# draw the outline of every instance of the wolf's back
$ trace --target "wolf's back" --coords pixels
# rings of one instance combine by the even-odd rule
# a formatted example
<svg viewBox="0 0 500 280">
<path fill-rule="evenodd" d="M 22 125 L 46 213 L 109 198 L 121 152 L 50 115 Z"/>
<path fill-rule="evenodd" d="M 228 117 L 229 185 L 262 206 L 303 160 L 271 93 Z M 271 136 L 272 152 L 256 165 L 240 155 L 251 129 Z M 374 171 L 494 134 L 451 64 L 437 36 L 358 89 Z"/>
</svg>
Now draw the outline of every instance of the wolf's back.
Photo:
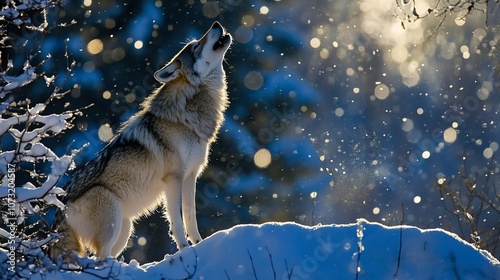
<svg viewBox="0 0 500 280">
<path fill-rule="evenodd" d="M 68 202 L 76 200 L 89 190 L 88 184 L 92 179 L 97 177 L 103 169 L 103 164 L 105 164 L 109 156 L 106 147 L 98 153 L 97 157 L 92 160 L 81 169 L 74 174 L 64 187 L 67 193 L 61 200 L 66 206 Z M 64 210 L 58 209 L 55 216 L 51 229 L 51 231 L 59 234 L 58 241 L 52 244 L 48 249 L 49 256 L 54 260 L 64 252 L 71 253 L 71 251 L 77 251 L 81 256 L 84 252 L 84 247 L 80 238 L 67 222 L 67 218 Z"/>
</svg>

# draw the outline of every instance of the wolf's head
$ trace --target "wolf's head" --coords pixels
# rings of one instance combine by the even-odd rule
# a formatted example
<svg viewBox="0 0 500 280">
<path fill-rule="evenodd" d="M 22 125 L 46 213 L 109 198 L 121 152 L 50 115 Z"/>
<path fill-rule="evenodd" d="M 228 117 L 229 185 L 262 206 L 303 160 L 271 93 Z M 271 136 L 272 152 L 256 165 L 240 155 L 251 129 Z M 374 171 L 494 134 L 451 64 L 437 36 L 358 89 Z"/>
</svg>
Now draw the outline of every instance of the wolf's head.
<svg viewBox="0 0 500 280">
<path fill-rule="evenodd" d="M 224 56 L 232 41 L 231 35 L 216 21 L 209 30 L 204 35 L 200 40 L 193 40 L 186 45 L 170 62 L 154 74 L 155 79 L 163 83 L 167 83 L 181 77 L 185 79 L 194 85 L 198 85 L 202 82 L 204 78 L 214 73 L 223 73 L 222 64 Z"/>
</svg>

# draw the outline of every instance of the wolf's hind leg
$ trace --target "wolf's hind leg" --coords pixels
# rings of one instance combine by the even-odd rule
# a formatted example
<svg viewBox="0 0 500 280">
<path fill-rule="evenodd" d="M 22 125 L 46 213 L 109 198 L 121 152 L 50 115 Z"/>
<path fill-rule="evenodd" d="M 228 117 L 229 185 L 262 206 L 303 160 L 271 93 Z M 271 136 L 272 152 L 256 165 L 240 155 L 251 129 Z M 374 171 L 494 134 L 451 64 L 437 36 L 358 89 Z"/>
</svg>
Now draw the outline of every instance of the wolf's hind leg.
<svg viewBox="0 0 500 280">
<path fill-rule="evenodd" d="M 112 257 L 117 257 L 125 248 L 130 237 L 133 231 L 133 224 L 131 219 L 125 218 L 124 218 L 122 222 L 121 231 L 117 241 L 116 242 L 112 248 L 111 253 Z"/>
<path fill-rule="evenodd" d="M 122 227 L 122 219 L 119 207 L 111 207 L 104 211 L 102 219 L 95 222 L 102 228 L 98 233 L 94 235 L 92 242 L 96 249 L 96 255 L 102 259 L 111 256 L 112 249 L 116 243 L 120 235 L 120 231 Z"/>
<path fill-rule="evenodd" d="M 72 204 L 71 214 L 74 218 L 70 225 L 79 233 L 85 243 L 95 251 L 97 256 L 101 258 L 105 258 L 111 256 L 111 251 L 113 247 L 118 239 L 122 226 L 122 217 L 121 202 L 115 194 L 106 188 L 101 186 L 95 186 Z"/>
<path fill-rule="evenodd" d="M 49 254 L 52 259 L 55 260 L 62 254 L 64 259 L 68 260 L 68 261 L 72 259 L 71 255 L 71 251 L 75 251 L 82 257 L 84 253 L 84 247 L 79 236 L 75 232 L 68 224 L 65 218 L 64 218 L 58 227 L 58 230 L 62 235 L 59 241 L 49 247 Z"/>
<path fill-rule="evenodd" d="M 182 212 L 184 224 L 186 228 L 187 237 L 192 244 L 196 244 L 202 240 L 201 236 L 199 232 L 197 223 L 196 214 L 195 192 L 196 190 L 196 175 L 189 175 L 184 182 L 182 190 Z"/>
</svg>

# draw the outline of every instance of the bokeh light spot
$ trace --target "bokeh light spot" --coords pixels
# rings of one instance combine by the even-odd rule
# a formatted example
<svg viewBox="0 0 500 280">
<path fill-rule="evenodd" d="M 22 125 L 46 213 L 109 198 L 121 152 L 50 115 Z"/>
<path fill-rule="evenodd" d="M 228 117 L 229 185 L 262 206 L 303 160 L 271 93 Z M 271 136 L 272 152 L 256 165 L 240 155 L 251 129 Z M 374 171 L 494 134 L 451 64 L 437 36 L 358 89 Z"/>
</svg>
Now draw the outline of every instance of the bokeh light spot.
<svg viewBox="0 0 500 280">
<path fill-rule="evenodd" d="M 260 168 L 264 168 L 268 167 L 271 162 L 272 159 L 271 154 L 268 149 L 262 148 L 255 153 L 254 158 L 254 162 L 256 166 Z"/>
<path fill-rule="evenodd" d="M 451 127 L 445 130 L 443 134 L 444 140 L 448 143 L 454 143 L 457 138 L 457 133 L 455 129 Z"/>
<path fill-rule="evenodd" d="M 491 147 L 487 147 L 489 148 L 484 149 L 483 154 L 484 157 L 488 159 L 492 158 L 493 154 L 493 149 Z"/>
<path fill-rule="evenodd" d="M 339 107 L 340 108 L 336 108 L 334 113 L 336 113 L 334 114 L 338 117 L 342 117 L 344 114 L 344 109 Z"/>
<path fill-rule="evenodd" d="M 113 133 L 111 127 L 106 123 L 99 128 L 98 132 L 98 136 L 101 141 L 106 142 L 110 140 L 113 137 Z"/>
<path fill-rule="evenodd" d="M 111 52 L 111 57 L 114 61 L 118 61 L 122 60 L 125 56 L 125 52 L 124 49 L 119 47 L 120 48 L 117 48 L 112 51 Z"/>
<path fill-rule="evenodd" d="M 244 26 L 249 27 L 253 26 L 255 23 L 255 18 L 251 15 L 245 15 L 244 17 L 243 15 L 241 22 Z"/>
<path fill-rule="evenodd" d="M 116 25 L 116 23 L 114 19 L 109 18 L 105 20 L 105 27 L 109 29 L 111 29 L 115 27 Z"/>
<path fill-rule="evenodd" d="M 384 84 L 380 84 L 375 87 L 374 92 L 375 97 L 381 100 L 382 100 L 386 99 L 389 95 L 389 88 Z"/>
<path fill-rule="evenodd" d="M 495 152 L 498 150 L 499 146 L 497 142 L 492 142 L 490 145 L 490 147 L 494 153 Z"/>
<path fill-rule="evenodd" d="M 244 85 L 249 89 L 253 90 L 257 90 L 261 88 L 263 84 L 264 80 L 262 74 L 256 71 L 250 71 L 245 77 L 243 83 L 244 81 Z"/>
<path fill-rule="evenodd" d="M 408 132 L 409 132 L 414 129 L 414 124 L 412 120 L 411 119 L 403 118 L 403 123 L 401 127 L 403 131 Z"/>
<path fill-rule="evenodd" d="M 422 152 L 422 158 L 424 159 L 428 159 L 430 156 L 431 155 L 429 151 L 426 151 Z"/>
<path fill-rule="evenodd" d="M 260 13 L 264 15 L 268 13 L 269 12 L 269 8 L 266 6 L 262 6 L 259 11 L 260 11 Z"/>
<path fill-rule="evenodd" d="M 326 59 L 328 58 L 330 54 L 329 55 L 329 50 L 325 48 L 323 48 L 320 52 L 320 56 L 322 59 Z"/>
<path fill-rule="evenodd" d="M 321 43 L 321 41 L 317 38 L 315 37 L 310 40 L 310 45 L 312 48 L 316 48 L 320 47 Z"/>
<path fill-rule="evenodd" d="M 240 26 L 234 33 L 234 39 L 239 43 L 247 43 L 252 40 L 253 36 L 253 32 L 251 28 L 243 26 Z"/>
<path fill-rule="evenodd" d="M 138 245 L 142 246 L 146 245 L 147 241 L 148 240 L 144 237 L 139 237 L 137 241 L 138 243 Z"/>
<path fill-rule="evenodd" d="M 398 46 L 394 48 L 393 47 L 391 54 L 392 59 L 396 62 L 398 63 L 402 63 L 407 60 L 409 54 L 407 50 L 404 46 Z"/>
<path fill-rule="evenodd" d="M 104 99 L 107 99 L 111 98 L 111 92 L 109 91 L 104 91 L 102 96 L 103 96 Z"/>
<path fill-rule="evenodd" d="M 143 46 L 143 42 L 141 40 L 137 40 L 134 44 L 134 48 L 139 49 L 141 49 Z"/>
<path fill-rule="evenodd" d="M 207 1 L 203 6 L 202 8 L 202 12 L 205 17 L 210 18 L 214 18 L 218 16 L 221 10 L 220 9 L 216 1 Z"/>
<path fill-rule="evenodd" d="M 90 54 L 95 55 L 100 53 L 103 49 L 103 44 L 101 40 L 99 39 L 92 39 L 87 45 L 87 50 Z"/>
</svg>

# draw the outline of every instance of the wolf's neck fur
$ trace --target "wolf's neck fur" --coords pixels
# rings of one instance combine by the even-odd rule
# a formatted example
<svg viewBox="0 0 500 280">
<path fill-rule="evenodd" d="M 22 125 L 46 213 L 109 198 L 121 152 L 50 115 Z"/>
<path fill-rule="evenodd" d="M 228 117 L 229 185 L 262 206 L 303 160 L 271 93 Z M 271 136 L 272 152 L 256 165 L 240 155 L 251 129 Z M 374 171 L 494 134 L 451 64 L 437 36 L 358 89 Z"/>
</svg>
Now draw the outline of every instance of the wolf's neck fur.
<svg viewBox="0 0 500 280">
<path fill-rule="evenodd" d="M 225 75 L 223 71 L 213 73 L 204 79 L 204 83 L 197 86 L 195 86 L 187 80 L 182 77 L 171 82 L 163 85 L 152 93 L 142 104 L 143 109 L 141 113 L 151 113 L 162 120 L 177 124 L 182 124 L 196 133 L 198 137 L 210 143 L 215 140 L 216 135 L 222 124 L 224 117 L 224 113 L 228 104 L 228 100 L 226 88 Z"/>
</svg>

